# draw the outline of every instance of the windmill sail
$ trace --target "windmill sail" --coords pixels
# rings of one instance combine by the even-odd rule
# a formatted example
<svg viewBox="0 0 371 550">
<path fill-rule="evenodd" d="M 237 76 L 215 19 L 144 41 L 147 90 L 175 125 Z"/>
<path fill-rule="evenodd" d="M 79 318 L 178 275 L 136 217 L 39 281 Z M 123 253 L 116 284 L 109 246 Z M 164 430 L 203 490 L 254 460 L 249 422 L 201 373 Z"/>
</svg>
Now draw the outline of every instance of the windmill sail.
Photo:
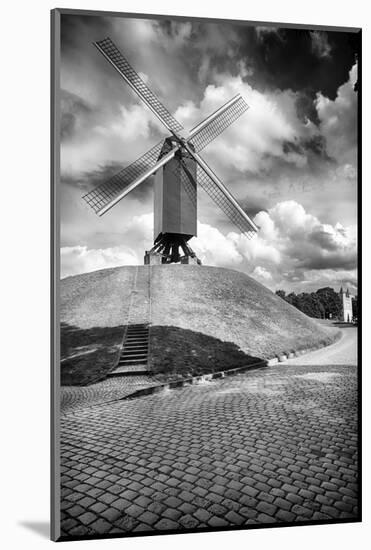
<svg viewBox="0 0 371 550">
<path fill-rule="evenodd" d="M 163 140 L 131 164 L 119 172 L 109 180 L 103 183 L 82 197 L 86 203 L 99 215 L 103 214 L 119 200 L 150 175 L 149 170 L 152 174 L 158 167 L 158 161 L 163 145 Z"/>
<path fill-rule="evenodd" d="M 249 108 L 243 99 L 239 94 L 219 109 L 212 115 L 208 117 L 191 131 L 187 141 L 191 143 L 197 152 L 201 151 L 204 148 L 236 120 Z"/>
<path fill-rule="evenodd" d="M 216 185 L 214 180 L 198 165 L 197 172 L 197 182 L 200 186 L 220 208 L 241 232 L 245 234 L 249 239 L 256 233 L 257 229 L 255 225 L 245 212 L 241 208 L 237 208 L 234 203 L 232 203 L 229 197 Z"/>
<path fill-rule="evenodd" d="M 175 119 L 143 81 L 115 45 L 110 38 L 106 38 L 94 43 L 98 49 L 114 67 L 129 85 L 139 96 L 159 119 L 164 124 L 167 129 L 173 133 L 178 133 L 183 130 L 183 126 Z"/>
<path fill-rule="evenodd" d="M 185 146 L 187 150 L 197 163 L 197 182 L 214 201 L 229 218 L 247 237 L 251 238 L 258 230 L 255 224 L 244 211 L 232 195 L 203 159 L 186 144 Z"/>
</svg>

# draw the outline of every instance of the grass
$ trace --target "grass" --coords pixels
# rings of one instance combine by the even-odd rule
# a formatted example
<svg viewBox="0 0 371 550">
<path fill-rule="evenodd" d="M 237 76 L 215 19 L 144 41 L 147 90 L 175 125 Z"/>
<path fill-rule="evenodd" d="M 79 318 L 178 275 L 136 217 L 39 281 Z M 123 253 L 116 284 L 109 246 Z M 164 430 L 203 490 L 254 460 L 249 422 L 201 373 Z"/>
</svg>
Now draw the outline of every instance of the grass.
<svg viewBox="0 0 371 550">
<path fill-rule="evenodd" d="M 83 385 L 92 383 L 105 378 L 107 374 L 115 365 L 127 320 L 130 296 L 135 274 L 135 266 L 115 269 L 108 269 L 66 278 L 61 281 L 60 319 L 61 323 L 61 385 Z"/>
<path fill-rule="evenodd" d="M 151 288 L 152 306 L 152 325 L 174 326 L 210 336 L 219 340 L 234 343 L 246 354 L 265 359 L 314 346 L 330 344 L 337 336 L 337 329 L 321 325 L 286 302 L 252 278 L 240 272 L 223 268 L 174 265 L 170 266 L 153 266 L 152 271 L 152 284 Z"/>
<path fill-rule="evenodd" d="M 233 270 L 203 266 L 168 265 L 164 266 L 152 266 L 151 290 L 152 322 L 150 345 L 151 354 L 150 363 L 153 372 L 162 376 L 176 377 L 207 373 L 245 365 L 257 358 L 264 359 L 302 349 L 331 343 L 336 339 L 338 332 L 336 328 L 325 326 L 308 317 L 247 275 Z M 65 278 L 61 283 L 61 383 L 69 385 L 84 385 L 104 379 L 109 371 L 114 368 L 127 321 L 131 293 L 136 267 L 121 267 Z"/>
<path fill-rule="evenodd" d="M 189 330 L 171 326 L 151 326 L 151 357 L 150 361 L 151 369 L 155 374 L 164 374 L 167 379 L 186 378 L 193 376 L 211 373 L 243 366 L 258 362 L 259 358 L 248 355 L 239 349 L 237 345 L 230 342 L 226 342 L 216 338 Z"/>
<path fill-rule="evenodd" d="M 123 326 L 100 328 L 102 327 L 93 327 L 88 329 L 84 329 L 64 323 L 61 323 L 61 385 L 85 385 L 96 382 L 106 377 L 107 373 L 111 371 L 117 360 L 120 347 L 125 327 Z"/>
</svg>

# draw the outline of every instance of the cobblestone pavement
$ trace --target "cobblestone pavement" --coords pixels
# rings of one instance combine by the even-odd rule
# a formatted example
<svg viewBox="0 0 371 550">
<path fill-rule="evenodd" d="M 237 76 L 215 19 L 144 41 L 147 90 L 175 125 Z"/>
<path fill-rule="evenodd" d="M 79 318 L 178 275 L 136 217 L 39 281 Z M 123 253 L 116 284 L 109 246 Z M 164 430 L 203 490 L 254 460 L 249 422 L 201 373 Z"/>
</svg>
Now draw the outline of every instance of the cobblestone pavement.
<svg viewBox="0 0 371 550">
<path fill-rule="evenodd" d="M 155 376 L 145 375 L 128 376 L 111 377 L 101 382 L 87 386 L 62 386 L 60 393 L 61 398 L 60 405 L 62 415 L 81 409 L 117 400 L 128 396 L 139 389 L 156 385 L 159 382 Z"/>
<path fill-rule="evenodd" d="M 284 365 L 257 370 L 221 380 L 147 396 L 73 411 L 61 418 L 62 536 L 94 536 L 98 534 L 123 534 L 253 525 L 314 520 L 357 519 L 357 394 L 356 367 L 334 366 L 329 367 Z"/>
</svg>

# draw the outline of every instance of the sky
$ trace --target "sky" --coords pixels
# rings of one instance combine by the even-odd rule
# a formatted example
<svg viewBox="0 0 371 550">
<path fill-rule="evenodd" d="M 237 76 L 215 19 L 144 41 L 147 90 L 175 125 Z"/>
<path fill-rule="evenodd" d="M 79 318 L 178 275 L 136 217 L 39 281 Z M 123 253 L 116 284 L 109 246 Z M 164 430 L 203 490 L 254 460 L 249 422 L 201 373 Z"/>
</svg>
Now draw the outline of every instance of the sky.
<svg viewBox="0 0 371 550">
<path fill-rule="evenodd" d="M 109 267 L 143 264 L 144 252 L 153 246 L 153 177 L 143 183 L 101 218 L 82 201 L 82 195 L 136 159 L 167 135 L 167 131 L 91 43 L 109 36 L 156 95 L 181 124 L 189 130 L 239 92 L 250 107 L 248 111 L 203 150 L 201 154 L 260 229 L 251 240 L 241 234 L 200 188 L 198 195 L 198 234 L 189 242 L 204 264 L 225 267 L 245 272 L 273 290 L 309 292 L 325 286 L 346 287 L 357 293 L 357 60 L 358 38 L 356 34 L 344 32 L 278 28 L 273 26 L 250 26 L 243 23 L 133 19 L 114 17 L 63 15 L 61 29 L 61 277 Z"/>
</svg>

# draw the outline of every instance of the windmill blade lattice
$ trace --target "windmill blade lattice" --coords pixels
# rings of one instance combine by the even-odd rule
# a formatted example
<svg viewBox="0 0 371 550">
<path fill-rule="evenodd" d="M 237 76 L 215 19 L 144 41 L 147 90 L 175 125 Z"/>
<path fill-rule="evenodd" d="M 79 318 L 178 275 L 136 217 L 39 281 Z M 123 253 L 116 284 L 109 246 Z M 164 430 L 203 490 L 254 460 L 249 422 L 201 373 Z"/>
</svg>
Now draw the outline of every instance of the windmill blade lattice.
<svg viewBox="0 0 371 550">
<path fill-rule="evenodd" d="M 115 45 L 110 38 L 106 38 L 100 41 L 94 43 L 98 49 L 114 67 L 130 86 L 148 106 L 166 127 L 170 132 L 178 133 L 183 130 L 183 126 L 175 119 L 143 81 Z"/>
<path fill-rule="evenodd" d="M 200 186 L 220 208 L 235 225 L 240 231 L 250 238 L 257 232 L 252 222 L 250 223 L 249 217 L 246 213 L 242 214 L 234 205 L 230 200 L 216 184 L 213 180 L 204 170 L 199 164 L 197 167 L 197 182 Z"/>
<path fill-rule="evenodd" d="M 123 169 L 107 181 L 98 186 L 82 197 L 88 205 L 97 213 L 108 204 L 129 185 L 148 169 L 156 165 L 163 146 L 163 140 L 131 164 Z"/>
<path fill-rule="evenodd" d="M 196 152 L 200 151 L 204 148 L 219 135 L 229 126 L 235 121 L 249 108 L 248 106 L 240 95 L 237 100 L 225 110 L 215 117 L 210 123 L 203 127 L 191 137 L 189 141 L 195 148 Z M 190 133 L 192 136 L 192 131 Z"/>
</svg>

